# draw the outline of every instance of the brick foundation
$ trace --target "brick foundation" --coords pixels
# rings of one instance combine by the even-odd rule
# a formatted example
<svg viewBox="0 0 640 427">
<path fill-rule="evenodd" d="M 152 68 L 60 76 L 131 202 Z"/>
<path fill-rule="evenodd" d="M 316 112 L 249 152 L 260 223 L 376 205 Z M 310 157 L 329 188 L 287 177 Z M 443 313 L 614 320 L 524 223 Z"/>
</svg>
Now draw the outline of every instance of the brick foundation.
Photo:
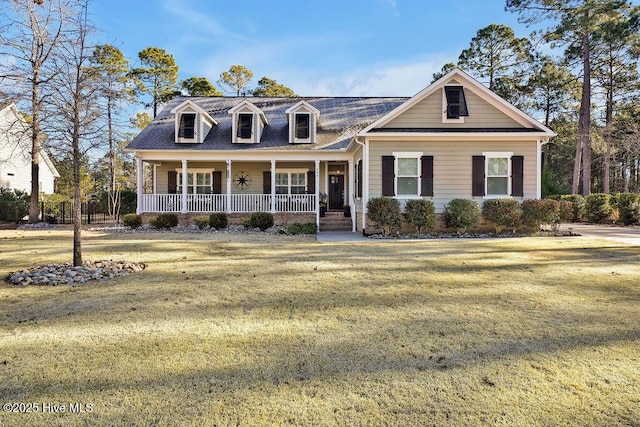
<svg viewBox="0 0 640 427">
<path fill-rule="evenodd" d="M 299 223 L 316 223 L 316 213 L 284 213 L 282 212 L 273 214 L 274 220 L 274 225 L 287 225 L 298 222 Z M 194 218 L 199 217 L 209 217 L 210 213 L 189 213 L 185 214 L 181 213 L 176 213 L 179 221 L 179 225 L 185 226 L 193 223 Z M 251 213 L 227 213 L 227 218 L 230 225 L 234 225 L 241 224 L 242 219 L 251 217 Z M 144 224 L 148 224 L 150 219 L 156 217 L 162 213 L 142 213 L 140 215 Z"/>
</svg>

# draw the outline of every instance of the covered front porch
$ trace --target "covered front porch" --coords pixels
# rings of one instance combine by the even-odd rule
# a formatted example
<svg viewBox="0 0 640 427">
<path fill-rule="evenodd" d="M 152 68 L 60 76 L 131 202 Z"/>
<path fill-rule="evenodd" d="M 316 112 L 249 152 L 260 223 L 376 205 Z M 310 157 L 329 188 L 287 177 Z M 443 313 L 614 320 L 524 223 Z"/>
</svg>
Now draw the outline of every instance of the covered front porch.
<svg viewBox="0 0 640 427">
<path fill-rule="evenodd" d="M 240 159 L 215 159 L 205 160 L 198 158 L 176 160 L 170 159 L 137 157 L 138 200 L 137 213 L 159 213 L 204 214 L 216 212 L 235 213 L 269 212 L 291 214 L 291 221 L 295 222 L 295 214 L 315 214 L 316 224 L 320 227 L 320 212 L 326 210 L 342 211 L 347 204 L 350 210 L 354 211 L 353 194 L 353 162 L 349 159 L 307 160 L 299 157 L 284 160 Z M 352 211 L 353 230 L 355 230 L 355 216 Z"/>
</svg>

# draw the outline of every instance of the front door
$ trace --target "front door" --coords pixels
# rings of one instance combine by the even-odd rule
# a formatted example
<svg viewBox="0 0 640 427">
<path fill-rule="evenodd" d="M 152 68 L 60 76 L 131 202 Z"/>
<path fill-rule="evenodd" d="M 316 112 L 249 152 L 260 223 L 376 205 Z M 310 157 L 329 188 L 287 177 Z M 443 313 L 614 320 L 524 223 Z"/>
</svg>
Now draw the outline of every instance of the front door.
<svg viewBox="0 0 640 427">
<path fill-rule="evenodd" d="M 342 210 L 344 205 L 344 175 L 330 175 L 329 179 L 328 210 Z"/>
</svg>

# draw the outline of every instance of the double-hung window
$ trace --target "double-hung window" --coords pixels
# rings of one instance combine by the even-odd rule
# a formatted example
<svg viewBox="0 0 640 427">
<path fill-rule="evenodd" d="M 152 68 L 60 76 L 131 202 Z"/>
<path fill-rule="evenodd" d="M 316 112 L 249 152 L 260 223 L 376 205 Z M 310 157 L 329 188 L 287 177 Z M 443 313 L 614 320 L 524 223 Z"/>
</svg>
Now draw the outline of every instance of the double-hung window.
<svg viewBox="0 0 640 427">
<path fill-rule="evenodd" d="M 306 179 L 307 175 L 306 172 L 298 171 L 283 171 L 281 172 L 276 172 L 276 185 L 275 183 L 276 194 L 306 194 Z"/>
<path fill-rule="evenodd" d="M 179 138 L 190 139 L 195 139 L 195 130 L 196 114 L 190 113 L 184 113 L 180 115 L 180 119 L 178 135 Z"/>
<path fill-rule="evenodd" d="M 396 172 L 395 193 L 398 196 L 403 196 L 416 197 L 420 196 L 420 159 L 423 153 L 413 152 L 401 152 L 399 153 L 393 153 L 395 158 L 395 168 Z"/>
<path fill-rule="evenodd" d="M 187 194 L 211 194 L 213 189 L 212 172 L 187 172 Z M 177 192 L 182 194 L 182 172 L 178 172 L 177 177 Z"/>
<path fill-rule="evenodd" d="M 304 113 L 295 113 L 295 139 L 310 139 L 310 114 Z"/>
<path fill-rule="evenodd" d="M 237 136 L 239 138 L 245 139 L 249 139 L 252 137 L 253 123 L 253 113 L 246 114 L 248 113 L 241 113 L 238 115 Z"/>
<path fill-rule="evenodd" d="M 486 152 L 482 154 L 485 156 L 486 195 L 490 197 L 499 197 L 511 195 L 511 158 L 514 154 L 510 152 Z"/>
</svg>

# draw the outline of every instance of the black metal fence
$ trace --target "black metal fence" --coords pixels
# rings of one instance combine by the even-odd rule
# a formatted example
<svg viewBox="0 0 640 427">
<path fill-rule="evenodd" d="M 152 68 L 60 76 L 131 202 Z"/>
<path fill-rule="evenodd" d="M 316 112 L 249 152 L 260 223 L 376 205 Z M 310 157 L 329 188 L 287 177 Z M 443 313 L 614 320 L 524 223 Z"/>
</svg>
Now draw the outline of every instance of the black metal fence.
<svg viewBox="0 0 640 427">
<path fill-rule="evenodd" d="M 52 203 L 41 202 L 40 211 L 41 219 L 46 222 L 54 224 L 73 224 L 73 203 L 69 201 L 64 202 Z M 90 201 L 81 203 L 81 221 L 83 225 L 112 223 L 111 217 L 107 212 L 101 211 L 99 202 Z"/>
</svg>

